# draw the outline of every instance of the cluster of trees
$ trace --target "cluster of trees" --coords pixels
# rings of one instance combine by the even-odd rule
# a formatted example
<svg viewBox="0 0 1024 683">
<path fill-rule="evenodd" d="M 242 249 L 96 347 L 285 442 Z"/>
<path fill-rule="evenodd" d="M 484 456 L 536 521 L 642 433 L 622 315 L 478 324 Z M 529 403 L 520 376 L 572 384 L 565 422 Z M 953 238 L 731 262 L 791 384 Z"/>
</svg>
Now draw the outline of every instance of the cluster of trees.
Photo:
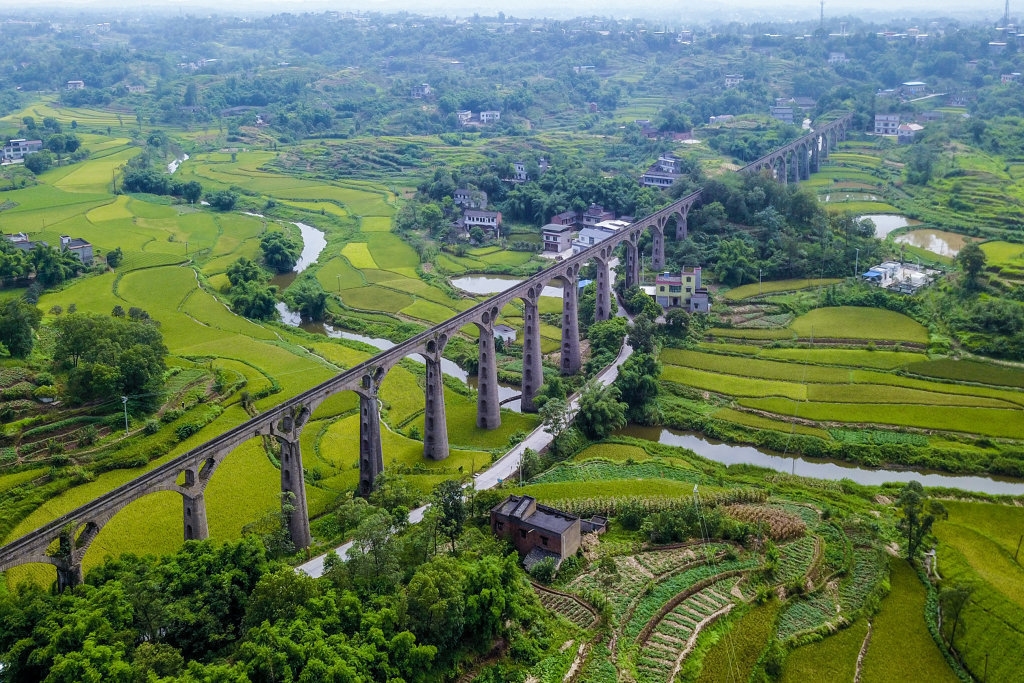
<svg viewBox="0 0 1024 683">
<path fill-rule="evenodd" d="M 126 192 L 134 192 L 173 196 L 182 198 L 190 203 L 194 203 L 202 197 L 203 190 L 200 182 L 192 180 L 185 182 L 178 181 L 166 173 L 152 168 L 133 168 L 130 163 L 122 179 L 122 189 Z"/>
<path fill-rule="evenodd" d="M 158 324 L 140 310 L 130 317 L 124 317 L 124 311 L 116 309 L 111 316 L 83 313 L 73 313 L 60 316 L 51 324 L 54 336 L 53 357 L 56 369 L 67 373 L 65 392 L 71 402 L 80 403 L 126 396 L 133 397 L 132 406 L 145 410 L 158 404 L 164 373 L 166 368 L 164 360 L 167 352 Z"/>
<path fill-rule="evenodd" d="M 24 162 L 26 168 L 36 174 L 42 173 L 50 168 L 54 162 L 52 154 L 56 156 L 58 166 L 62 164 L 64 154 L 69 154 L 73 160 L 79 160 L 86 157 L 88 153 L 81 147 L 81 143 L 78 137 L 72 133 L 64 133 L 62 124 L 53 117 L 43 117 L 42 126 L 38 126 L 33 116 L 25 116 L 22 120 L 22 127 L 19 131 L 20 136 L 31 139 L 38 138 L 43 142 L 43 150 L 26 156 Z M 73 128 L 77 128 L 77 123 L 74 123 Z"/>
<path fill-rule="evenodd" d="M 36 243 L 32 251 L 26 252 L 18 248 L 7 239 L 0 239 L 0 282 L 8 283 L 35 275 L 37 282 L 44 287 L 51 287 L 62 283 L 80 273 L 85 267 L 74 252 L 61 250 L 42 243 Z"/>
<path fill-rule="evenodd" d="M 8 355 L 18 358 L 25 358 L 30 354 L 34 346 L 35 332 L 39 327 L 42 317 L 42 312 L 35 306 L 19 299 L 12 298 L 0 303 L 0 357 Z"/>
<path fill-rule="evenodd" d="M 406 527 L 405 515 L 413 499 L 400 478 L 391 478 L 371 500 L 350 499 L 337 511 L 338 521 L 352 531 L 355 543 L 348 562 L 329 557 L 325 577 L 314 580 L 269 557 L 256 535 L 232 543 L 188 542 L 176 554 L 161 558 L 123 555 L 90 571 L 84 585 L 57 595 L 30 584 L 0 595 L 0 610 L 9 618 L 0 633 L 6 681 L 153 680 L 167 678 L 188 681 L 428 681 L 452 678 L 461 660 L 487 652 L 501 639 L 516 669 L 528 668 L 550 644 L 545 615 L 518 566 L 518 557 L 488 533 L 482 514 L 471 518 L 458 481 L 444 484 L 433 495 L 434 504 L 423 523 Z M 496 495 L 480 494 L 484 511 L 496 503 Z"/>
</svg>

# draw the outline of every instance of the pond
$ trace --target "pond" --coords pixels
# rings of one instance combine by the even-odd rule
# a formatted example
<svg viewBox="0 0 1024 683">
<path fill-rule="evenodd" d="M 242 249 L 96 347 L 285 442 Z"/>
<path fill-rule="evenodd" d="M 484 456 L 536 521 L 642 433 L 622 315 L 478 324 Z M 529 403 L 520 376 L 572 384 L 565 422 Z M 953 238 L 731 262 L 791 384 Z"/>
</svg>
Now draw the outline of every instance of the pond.
<svg viewBox="0 0 1024 683">
<path fill-rule="evenodd" d="M 876 228 L 875 233 L 876 237 L 883 239 L 892 231 L 915 224 L 904 216 L 892 214 L 869 214 L 858 216 L 858 220 L 869 219 L 874 223 Z"/>
<path fill-rule="evenodd" d="M 496 294 L 507 290 L 523 281 L 524 279 L 490 275 L 473 275 L 458 278 L 451 280 L 451 284 L 461 290 L 473 294 L 481 295 Z M 548 285 L 542 290 L 542 296 L 562 298 L 563 293 L 561 287 Z"/>
<path fill-rule="evenodd" d="M 907 482 L 915 479 L 925 486 L 958 488 L 964 490 L 1003 495 L 1024 495 L 1024 482 L 981 476 L 955 475 L 928 471 L 870 468 L 839 461 L 789 456 L 765 451 L 746 445 L 733 445 L 707 439 L 703 435 L 656 427 L 641 427 L 632 425 L 616 433 L 658 442 L 662 444 L 687 448 L 701 456 L 726 465 L 747 464 L 807 477 L 828 480 L 847 479 L 862 485 L 878 485 L 888 482 Z"/>
<path fill-rule="evenodd" d="M 921 248 L 942 256 L 955 257 L 958 253 L 970 240 L 965 236 L 952 232 L 930 229 L 924 229 L 907 232 L 894 237 L 895 242 L 899 244 L 906 244 Z"/>
</svg>

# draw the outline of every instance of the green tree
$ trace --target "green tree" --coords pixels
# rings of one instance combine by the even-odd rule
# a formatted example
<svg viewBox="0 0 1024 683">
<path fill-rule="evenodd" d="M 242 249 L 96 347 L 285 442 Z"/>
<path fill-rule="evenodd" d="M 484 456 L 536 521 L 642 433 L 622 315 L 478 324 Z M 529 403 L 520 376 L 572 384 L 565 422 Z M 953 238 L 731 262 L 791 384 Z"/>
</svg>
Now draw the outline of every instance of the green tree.
<svg viewBox="0 0 1024 683">
<path fill-rule="evenodd" d="M 407 585 L 407 613 L 411 630 L 420 642 L 436 646 L 441 653 L 457 650 L 465 625 L 465 596 L 463 586 L 465 578 L 459 562 L 449 557 L 436 557 L 419 567 Z"/>
<path fill-rule="evenodd" d="M 18 248 L 7 239 L 0 239 L 0 280 L 11 280 L 23 277 L 28 274 L 30 267 L 30 263 L 24 251 Z"/>
<path fill-rule="evenodd" d="M 237 200 L 237 194 L 228 190 L 221 190 L 207 194 L 207 200 L 214 209 L 226 212 L 233 209 Z"/>
<path fill-rule="evenodd" d="M 962 269 L 965 275 L 965 288 L 974 289 L 978 287 L 980 283 L 980 276 L 984 269 L 986 264 L 986 254 L 976 242 L 970 241 L 957 253 L 956 260 Z"/>
<path fill-rule="evenodd" d="M 665 319 L 664 332 L 672 338 L 681 341 L 686 340 L 688 336 L 690 327 L 691 317 L 690 313 L 682 308 L 673 308 L 665 313 Z"/>
<path fill-rule="evenodd" d="M 232 288 L 232 301 L 231 306 L 233 311 L 245 317 L 258 320 L 270 320 L 276 318 L 276 300 L 277 286 L 267 286 L 257 282 L 243 282 Z"/>
<path fill-rule="evenodd" d="M 37 243 L 30 254 L 30 259 L 38 281 L 45 287 L 51 287 L 62 283 L 75 276 L 83 266 L 75 254 L 69 251 L 62 252 L 45 244 Z"/>
<path fill-rule="evenodd" d="M 269 267 L 279 273 L 286 273 L 293 270 L 301 253 L 301 246 L 282 231 L 268 231 L 261 237 L 260 242 L 264 263 Z"/>
<path fill-rule="evenodd" d="M 0 305 L 0 342 L 11 356 L 22 358 L 26 357 L 31 353 L 34 343 L 34 331 L 39 327 L 42 317 L 42 312 L 35 306 L 23 301 L 15 299 L 9 299 Z"/>
<path fill-rule="evenodd" d="M 248 282 L 265 283 L 268 278 L 267 272 L 257 263 L 243 256 L 228 266 L 226 273 L 232 288 L 244 282 Z"/>
<path fill-rule="evenodd" d="M 738 237 L 722 240 L 719 244 L 717 252 L 717 264 L 715 268 L 715 276 L 721 283 L 733 286 L 739 286 L 747 282 L 754 282 L 757 278 L 757 267 L 754 250 L 744 239 Z"/>
<path fill-rule="evenodd" d="M 950 587 L 943 588 L 939 595 L 939 603 L 942 609 L 943 625 L 949 625 L 949 647 L 952 651 L 955 646 L 955 639 L 958 627 L 961 623 L 964 609 L 967 605 L 974 589 L 972 585 L 956 584 Z"/>
<path fill-rule="evenodd" d="M 579 399 L 579 406 L 574 423 L 588 438 L 596 440 L 606 438 L 615 430 L 626 425 L 626 404 L 619 401 L 619 390 L 614 386 L 606 386 L 593 380 L 584 387 Z"/>
<path fill-rule="evenodd" d="M 297 285 L 294 285 L 285 291 L 285 298 L 292 309 L 300 313 L 303 320 L 310 321 L 323 321 L 327 308 L 327 296 L 317 280 L 313 278 L 306 278 Z"/>
<path fill-rule="evenodd" d="M 448 537 L 453 552 L 455 551 L 457 538 L 461 535 L 466 517 L 465 499 L 461 484 L 456 480 L 451 479 L 442 482 L 435 487 L 432 495 L 433 501 L 440 511 L 440 531 Z"/>
<path fill-rule="evenodd" d="M 629 343 L 635 352 L 642 354 L 652 354 L 656 352 L 657 342 L 657 325 L 647 312 L 643 312 L 634 318 L 633 325 L 629 332 Z"/>
<path fill-rule="evenodd" d="M 921 543 L 929 533 L 936 518 L 945 515 L 945 508 L 937 501 L 928 501 L 928 511 L 925 512 L 926 497 L 920 483 L 916 481 L 910 481 L 901 489 L 897 504 L 901 516 L 897 523 L 897 527 L 903 534 L 906 539 L 907 561 L 913 560 Z"/>
<path fill-rule="evenodd" d="M 123 253 L 120 247 L 117 247 L 107 253 L 106 258 L 107 265 L 111 268 L 116 268 L 123 261 Z"/>
<path fill-rule="evenodd" d="M 627 406 L 627 417 L 630 421 L 645 425 L 656 424 L 660 416 L 656 401 L 659 391 L 658 378 L 661 372 L 661 366 L 656 356 L 643 353 L 634 353 L 621 366 L 615 384 L 619 391 L 622 400 Z"/>
</svg>

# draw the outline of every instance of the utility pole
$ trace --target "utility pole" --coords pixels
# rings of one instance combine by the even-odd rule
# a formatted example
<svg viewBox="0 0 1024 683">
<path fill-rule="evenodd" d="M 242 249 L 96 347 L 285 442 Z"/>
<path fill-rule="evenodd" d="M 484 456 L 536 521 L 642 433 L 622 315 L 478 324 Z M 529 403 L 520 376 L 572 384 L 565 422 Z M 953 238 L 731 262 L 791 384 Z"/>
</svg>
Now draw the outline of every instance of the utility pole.
<svg viewBox="0 0 1024 683">
<path fill-rule="evenodd" d="M 859 271 L 859 248 L 855 248 L 855 271 L 854 276 L 856 277 Z"/>
<path fill-rule="evenodd" d="M 759 268 L 759 295 L 763 294 L 762 293 L 762 270 L 763 269 Z"/>
<path fill-rule="evenodd" d="M 124 408 L 125 428 L 125 435 L 128 436 L 129 434 L 129 427 L 127 409 L 128 396 L 123 396 L 121 397 L 123 404 Z"/>
</svg>

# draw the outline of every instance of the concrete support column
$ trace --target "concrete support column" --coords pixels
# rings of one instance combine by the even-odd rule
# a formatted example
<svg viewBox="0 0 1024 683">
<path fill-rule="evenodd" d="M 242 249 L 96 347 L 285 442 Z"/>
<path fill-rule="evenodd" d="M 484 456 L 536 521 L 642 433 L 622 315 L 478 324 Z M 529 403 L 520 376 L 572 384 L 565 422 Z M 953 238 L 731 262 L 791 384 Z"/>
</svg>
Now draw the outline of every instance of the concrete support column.
<svg viewBox="0 0 1024 683">
<path fill-rule="evenodd" d="M 625 267 L 625 285 L 627 289 L 632 286 L 640 284 L 640 269 L 638 247 L 632 242 L 628 240 L 623 243 L 625 247 L 626 262 Z"/>
<path fill-rule="evenodd" d="M 81 559 L 75 551 L 75 542 L 72 534 L 62 533 L 59 539 L 59 549 L 60 555 L 54 560 L 57 572 L 57 584 L 58 592 L 62 592 L 68 588 L 72 588 L 83 582 L 83 573 Z"/>
<path fill-rule="evenodd" d="M 607 320 L 612 317 L 612 307 L 610 274 L 607 260 L 595 257 L 596 268 L 597 272 L 596 277 L 596 295 L 595 320 L 600 321 Z"/>
<path fill-rule="evenodd" d="M 535 413 L 538 409 L 535 403 L 535 398 L 543 382 L 542 354 L 539 328 L 540 326 L 538 304 L 539 292 L 532 288 L 522 298 L 524 309 L 523 368 L 522 383 L 521 410 L 525 413 Z M 601 281 L 599 272 L 598 281 L 598 300 L 600 301 Z M 607 269 L 605 269 L 605 287 L 608 288 L 607 277 Z"/>
<path fill-rule="evenodd" d="M 383 471 L 382 447 L 381 443 L 379 409 L 376 390 L 366 394 L 360 393 L 360 422 L 359 465 L 360 469 L 359 494 L 364 497 L 369 495 L 374 489 L 377 476 Z"/>
<path fill-rule="evenodd" d="M 801 162 L 800 166 L 801 174 L 800 178 L 802 181 L 809 180 L 811 171 L 810 166 L 811 163 L 809 146 L 802 146 L 798 151 L 801 158 Z"/>
<path fill-rule="evenodd" d="M 650 225 L 652 236 L 652 268 L 656 271 L 661 271 L 665 264 L 665 255 L 664 232 L 664 226 Z"/>
<path fill-rule="evenodd" d="M 437 357 L 433 358 L 425 356 L 426 366 L 425 406 L 424 419 L 424 456 L 434 460 L 441 460 L 447 458 L 449 454 L 449 444 L 446 419 L 443 378 L 440 359 L 440 349 L 437 349 Z"/>
<path fill-rule="evenodd" d="M 822 136 L 821 155 L 821 161 L 827 161 L 829 157 L 830 144 L 831 137 L 831 133 L 826 133 Z"/>
<path fill-rule="evenodd" d="M 810 173 L 817 173 L 820 169 L 820 147 L 819 149 L 820 142 L 818 138 L 815 138 L 811 149 L 810 164 Z"/>
<path fill-rule="evenodd" d="M 776 181 L 784 184 L 788 184 L 788 167 L 785 157 L 780 158 L 776 173 Z"/>
<path fill-rule="evenodd" d="M 478 359 L 477 427 L 487 429 L 494 429 L 501 425 L 500 410 L 500 401 L 498 391 L 497 366 L 495 355 L 495 346 L 493 328 L 493 318 L 488 317 L 488 321 L 482 324 L 477 323 L 479 330 Z"/>
<path fill-rule="evenodd" d="M 792 181 L 795 184 L 799 183 L 801 171 L 800 170 L 800 162 L 798 150 L 794 150 L 791 153 L 792 164 L 791 162 L 790 172 Z"/>
<path fill-rule="evenodd" d="M 688 236 L 688 215 L 689 207 L 685 207 L 682 213 L 677 215 L 675 239 L 679 241 L 685 240 Z"/>
<path fill-rule="evenodd" d="M 281 440 L 281 473 L 282 511 L 287 515 L 290 539 L 297 548 L 305 548 L 311 545 L 308 508 L 306 496 L 298 429 L 294 433 L 294 440 Z"/>
<path fill-rule="evenodd" d="M 204 494 L 201 490 L 193 495 L 183 494 L 183 512 L 184 540 L 203 540 L 209 537 L 207 517 Z"/>
<path fill-rule="evenodd" d="M 580 341 L 578 323 L 578 285 L 577 274 L 574 270 L 562 277 L 563 283 L 562 341 L 561 348 L 561 371 L 563 375 L 572 375 L 577 373 L 581 366 Z"/>
</svg>

